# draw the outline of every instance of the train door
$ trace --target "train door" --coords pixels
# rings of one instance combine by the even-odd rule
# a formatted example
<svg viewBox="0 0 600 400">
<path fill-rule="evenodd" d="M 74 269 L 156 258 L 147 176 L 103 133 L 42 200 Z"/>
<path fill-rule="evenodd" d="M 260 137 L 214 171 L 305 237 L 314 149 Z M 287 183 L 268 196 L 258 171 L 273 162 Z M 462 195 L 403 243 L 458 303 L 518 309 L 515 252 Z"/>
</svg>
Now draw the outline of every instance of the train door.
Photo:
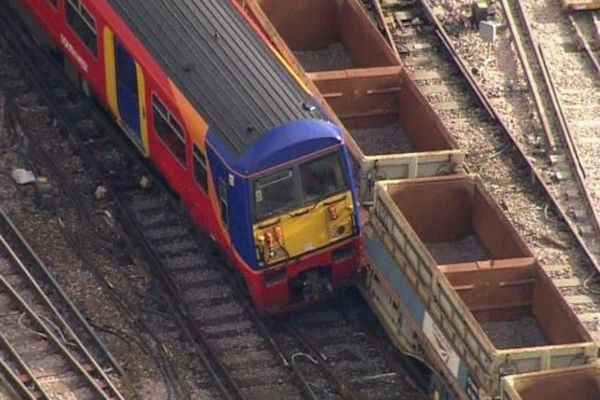
<svg viewBox="0 0 600 400">
<path fill-rule="evenodd" d="M 127 132 L 138 146 L 142 147 L 141 127 L 140 116 L 138 83 L 137 70 L 135 61 L 119 41 L 115 39 L 115 63 L 116 83 L 118 108 Z"/>
</svg>

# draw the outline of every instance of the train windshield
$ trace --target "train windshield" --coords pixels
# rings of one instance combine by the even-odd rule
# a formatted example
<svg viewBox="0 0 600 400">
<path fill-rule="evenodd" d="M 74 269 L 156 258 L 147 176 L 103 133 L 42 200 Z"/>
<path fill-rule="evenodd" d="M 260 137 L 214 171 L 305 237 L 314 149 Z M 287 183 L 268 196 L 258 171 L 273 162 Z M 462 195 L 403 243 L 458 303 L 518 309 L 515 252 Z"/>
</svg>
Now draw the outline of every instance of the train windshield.
<svg viewBox="0 0 600 400">
<path fill-rule="evenodd" d="M 255 220 L 259 221 L 286 211 L 316 203 L 327 197 L 347 189 L 348 185 L 343 166 L 340 152 L 336 151 L 321 157 L 304 162 L 292 167 L 269 174 L 257 179 L 254 184 Z"/>
<path fill-rule="evenodd" d="M 347 185 L 344 172 L 341 161 L 340 152 L 335 152 L 313 160 L 300 164 L 299 168 L 303 199 L 305 203 L 313 203 L 331 195 L 346 189 Z"/>
</svg>

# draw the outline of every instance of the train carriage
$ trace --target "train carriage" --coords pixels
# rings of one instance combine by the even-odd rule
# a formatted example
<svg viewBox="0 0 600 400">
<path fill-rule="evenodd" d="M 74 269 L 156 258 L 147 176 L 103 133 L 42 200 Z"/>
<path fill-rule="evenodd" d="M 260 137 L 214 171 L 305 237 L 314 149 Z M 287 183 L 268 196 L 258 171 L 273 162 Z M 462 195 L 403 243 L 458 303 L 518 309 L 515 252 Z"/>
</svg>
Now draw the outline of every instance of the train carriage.
<svg viewBox="0 0 600 400">
<path fill-rule="evenodd" d="M 34 16 L 51 44 L 78 73 L 84 89 L 96 96 L 109 109 L 132 142 L 154 164 L 185 202 L 193 219 L 217 242 L 243 276 L 256 306 L 261 315 L 289 311 L 321 298 L 350 279 L 359 265 L 360 249 L 358 208 L 348 155 L 341 129 L 331 122 L 317 101 L 256 29 L 234 0 L 181 0 L 176 2 L 124 0 L 11 0 Z"/>
</svg>

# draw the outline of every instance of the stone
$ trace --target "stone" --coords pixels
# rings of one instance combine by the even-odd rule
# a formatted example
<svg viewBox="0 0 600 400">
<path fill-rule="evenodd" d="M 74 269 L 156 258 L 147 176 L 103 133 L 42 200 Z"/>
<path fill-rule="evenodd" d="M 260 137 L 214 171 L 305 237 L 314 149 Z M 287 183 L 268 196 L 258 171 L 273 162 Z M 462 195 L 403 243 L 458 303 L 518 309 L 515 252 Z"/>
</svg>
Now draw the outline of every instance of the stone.
<svg viewBox="0 0 600 400">
<path fill-rule="evenodd" d="M 12 170 L 11 175 L 12 179 L 19 185 L 24 185 L 29 184 L 35 182 L 36 179 L 34 174 L 32 171 L 20 168 L 17 168 Z"/>
</svg>

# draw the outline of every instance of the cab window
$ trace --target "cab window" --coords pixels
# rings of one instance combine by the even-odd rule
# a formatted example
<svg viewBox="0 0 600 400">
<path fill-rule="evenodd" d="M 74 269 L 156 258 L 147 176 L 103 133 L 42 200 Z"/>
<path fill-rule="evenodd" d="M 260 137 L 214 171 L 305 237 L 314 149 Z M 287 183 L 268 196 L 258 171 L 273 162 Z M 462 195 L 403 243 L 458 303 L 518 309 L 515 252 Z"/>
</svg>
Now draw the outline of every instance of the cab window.
<svg viewBox="0 0 600 400">
<path fill-rule="evenodd" d="M 319 158 L 300 164 L 299 169 L 304 203 L 309 203 L 314 201 L 318 201 L 323 198 L 346 189 L 347 186 L 339 152 L 335 152 Z"/>
<path fill-rule="evenodd" d="M 256 180 L 254 186 L 255 220 L 261 220 L 273 215 L 283 212 L 300 205 L 300 200 L 297 191 L 294 169 L 291 168 L 269 174 Z"/>
</svg>

